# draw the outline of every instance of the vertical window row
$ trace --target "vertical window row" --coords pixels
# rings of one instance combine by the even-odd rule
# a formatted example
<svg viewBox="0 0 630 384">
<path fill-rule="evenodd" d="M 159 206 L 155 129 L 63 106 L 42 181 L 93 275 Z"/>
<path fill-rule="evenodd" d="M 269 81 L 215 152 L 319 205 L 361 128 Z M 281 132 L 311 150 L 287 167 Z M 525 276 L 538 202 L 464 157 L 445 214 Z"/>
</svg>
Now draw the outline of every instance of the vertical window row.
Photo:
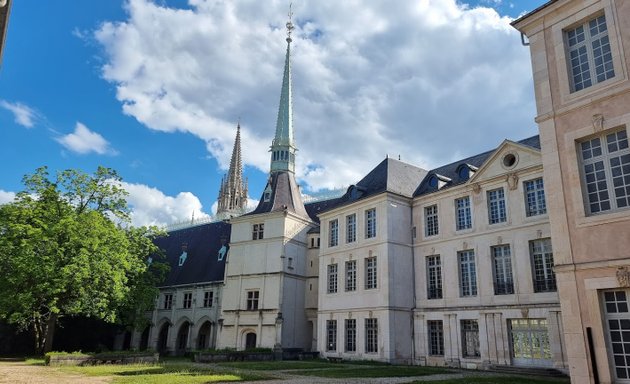
<svg viewBox="0 0 630 384">
<path fill-rule="evenodd" d="M 333 247 L 338 245 L 338 240 L 339 224 L 337 219 L 336 219 L 329 221 L 329 247 Z"/>
<path fill-rule="evenodd" d="M 365 258 L 365 289 L 373 289 L 377 288 L 377 262 L 376 257 Z"/>
<path fill-rule="evenodd" d="M 430 236 L 434 236 L 439 234 L 438 211 L 437 205 L 433 205 L 424 208 L 425 214 L 425 236 L 429 237 Z"/>
<path fill-rule="evenodd" d="M 365 353 L 378 353 L 378 319 L 374 318 L 365 318 Z"/>
<path fill-rule="evenodd" d="M 550 239 L 542 239 L 538 240 L 530 241 L 530 250 L 532 257 L 534 276 L 534 292 L 547 292 L 556 291 L 556 282 L 555 275 L 553 271 L 553 253 Z"/>
<path fill-rule="evenodd" d="M 475 256 L 473 250 L 464 251 L 458 252 L 459 267 L 460 273 L 460 287 L 461 291 L 460 293 L 462 297 L 475 296 L 477 295 L 477 284 L 476 275 Z"/>
<path fill-rule="evenodd" d="M 427 268 L 427 289 L 428 299 L 442 299 L 442 288 L 441 265 L 440 255 L 435 255 L 433 256 L 428 256 L 426 260 Z"/>
<path fill-rule="evenodd" d="M 355 291 L 356 289 L 356 272 L 357 274 L 356 260 L 351 260 L 353 261 L 348 261 L 345 263 L 346 269 L 345 290 L 348 291 Z"/>
<path fill-rule="evenodd" d="M 493 263 L 494 281 L 494 291 L 495 295 L 514 294 L 514 288 L 512 271 L 510 247 L 509 245 L 501 245 L 497 246 L 491 247 L 491 251 Z"/>
<path fill-rule="evenodd" d="M 336 293 L 337 291 L 337 275 L 338 269 L 337 264 L 330 264 L 327 266 L 328 270 L 328 280 L 327 293 Z"/>
<path fill-rule="evenodd" d="M 472 228 L 472 217 L 471 213 L 470 200 L 469 196 L 466 196 L 455 200 L 456 218 L 456 229 L 459 230 L 469 229 Z"/>
<path fill-rule="evenodd" d="M 365 237 L 368 238 L 372 238 L 376 237 L 376 209 L 373 208 L 365 211 Z"/>
<path fill-rule="evenodd" d="M 544 191 L 544 184 L 542 178 L 538 178 L 538 179 L 526 181 L 524 184 L 525 193 L 526 209 L 526 216 L 531 217 L 529 216 L 541 215 L 546 213 L 546 203 Z"/>
<path fill-rule="evenodd" d="M 352 214 L 347 216 L 346 217 L 346 241 L 347 243 L 351 243 L 356 241 L 356 214 Z"/>
<path fill-rule="evenodd" d="M 504 191 L 503 187 L 498 189 L 492 190 L 487 192 L 488 209 L 489 217 L 489 224 L 495 224 L 505 222 L 507 219 L 505 197 Z"/>
</svg>

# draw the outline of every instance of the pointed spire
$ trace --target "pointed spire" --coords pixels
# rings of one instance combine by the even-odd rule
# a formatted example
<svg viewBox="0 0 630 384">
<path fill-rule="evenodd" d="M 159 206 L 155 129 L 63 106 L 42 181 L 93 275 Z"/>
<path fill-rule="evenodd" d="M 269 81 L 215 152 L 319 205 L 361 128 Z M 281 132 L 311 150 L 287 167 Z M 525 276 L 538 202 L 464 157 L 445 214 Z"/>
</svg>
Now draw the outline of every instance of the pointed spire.
<svg viewBox="0 0 630 384">
<path fill-rule="evenodd" d="M 244 184 L 242 175 L 243 171 L 241 152 L 240 119 L 237 125 L 237 131 L 228 172 L 222 179 L 220 191 L 218 199 L 217 217 L 221 219 L 225 219 L 230 217 L 237 216 L 244 213 L 246 209 L 248 188 L 245 181 Z"/>
<path fill-rule="evenodd" d="M 294 144 L 293 129 L 292 96 L 292 83 L 291 72 L 290 51 L 292 39 L 291 34 L 294 28 L 292 21 L 291 5 L 288 15 L 290 20 L 286 23 L 287 33 L 287 47 L 284 70 L 282 87 L 277 119 L 275 136 L 272 143 L 271 150 L 271 172 L 282 171 L 295 172 L 295 153 L 297 149 Z"/>
</svg>

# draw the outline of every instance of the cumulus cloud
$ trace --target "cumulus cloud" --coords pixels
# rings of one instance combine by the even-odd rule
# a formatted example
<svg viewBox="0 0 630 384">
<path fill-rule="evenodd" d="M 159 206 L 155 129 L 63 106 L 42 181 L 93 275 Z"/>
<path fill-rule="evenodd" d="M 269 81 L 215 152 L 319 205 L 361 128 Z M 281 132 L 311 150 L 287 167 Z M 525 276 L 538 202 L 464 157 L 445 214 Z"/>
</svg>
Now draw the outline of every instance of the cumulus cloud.
<svg viewBox="0 0 630 384">
<path fill-rule="evenodd" d="M 28 106 L 22 103 L 18 102 L 12 103 L 5 100 L 0 100 L 0 107 L 1 107 L 13 113 L 15 123 L 27 128 L 32 128 L 35 124 L 37 118 L 37 114 L 35 110 Z"/>
<path fill-rule="evenodd" d="M 88 129 L 84 124 L 77 122 L 73 133 L 55 139 L 66 148 L 74 152 L 81 154 L 86 154 L 92 152 L 99 154 L 116 154 L 116 150 L 112 149 L 108 141 L 104 139 L 101 135 Z"/>
<path fill-rule="evenodd" d="M 176 197 L 166 195 L 160 190 L 141 184 L 122 182 L 121 186 L 129 193 L 127 200 L 131 208 L 131 218 L 133 226 L 151 225 L 164 226 L 180 222 L 191 220 L 193 213 L 195 219 L 207 219 L 211 217 L 208 214 L 203 212 L 203 208 L 199 199 L 193 194 L 189 192 L 181 192 Z"/>
<path fill-rule="evenodd" d="M 329 0 L 298 4 L 294 9 L 296 27 L 292 47 L 294 126 L 298 148 L 297 175 L 312 190 L 340 187 L 356 181 L 387 155 L 425 167 L 432 167 L 490 149 L 506 138 L 519 139 L 536 134 L 529 53 L 520 43 L 519 34 L 509 24 L 510 20 L 488 7 L 471 7 L 455 0 L 403 0 L 392 7 L 390 1 L 342 2 Z M 205 141 L 209 153 L 227 168 L 238 116 L 241 120 L 244 163 L 268 171 L 268 147 L 274 133 L 286 46 L 286 2 L 257 2 L 189 0 L 189 8 L 177 9 L 147 0 L 129 0 L 126 4 L 127 20 L 103 23 L 93 34 L 104 50 L 103 78 L 115 85 L 123 111 L 151 129 L 167 132 L 189 132 Z"/>
<path fill-rule="evenodd" d="M 5 191 L 0 189 L 0 205 L 13 202 L 15 198 L 15 193 L 13 192 Z"/>
</svg>

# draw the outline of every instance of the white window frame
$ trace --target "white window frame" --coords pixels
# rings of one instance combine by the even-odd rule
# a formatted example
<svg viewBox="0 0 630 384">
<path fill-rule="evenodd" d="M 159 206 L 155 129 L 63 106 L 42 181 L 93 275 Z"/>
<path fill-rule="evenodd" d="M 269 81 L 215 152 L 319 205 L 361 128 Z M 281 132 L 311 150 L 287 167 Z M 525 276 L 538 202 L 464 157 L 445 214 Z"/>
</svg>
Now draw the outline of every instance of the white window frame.
<svg viewBox="0 0 630 384">
<path fill-rule="evenodd" d="M 541 177 L 524 181 L 523 186 L 525 200 L 526 216 L 529 217 L 547 214 L 546 198 L 545 193 L 544 182 L 542 177 Z"/>
<path fill-rule="evenodd" d="M 211 307 L 213 306 L 214 296 L 214 292 L 212 291 L 205 291 L 204 293 L 204 297 L 203 306 L 207 308 Z"/>
<path fill-rule="evenodd" d="M 338 264 L 328 264 L 327 269 L 327 293 L 331 294 L 332 293 L 337 293 L 338 289 Z"/>
<path fill-rule="evenodd" d="M 376 226 L 377 222 L 376 213 L 376 209 L 372 208 L 365 211 L 365 238 L 367 239 L 376 237 L 377 231 Z"/>
<path fill-rule="evenodd" d="M 264 223 L 256 223 L 258 224 L 253 224 L 252 229 L 252 240 L 262 240 L 264 237 Z"/>
<path fill-rule="evenodd" d="M 260 294 L 259 290 L 249 290 L 248 292 L 247 290 L 247 295 L 246 308 L 251 311 L 254 310 L 258 310 L 259 308 L 259 304 Z"/>
<path fill-rule="evenodd" d="M 507 208 L 505 191 L 503 187 L 502 187 L 487 191 L 488 219 L 489 225 L 504 223 L 507 221 Z"/>
<path fill-rule="evenodd" d="M 365 353 L 378 353 L 378 318 L 364 318 L 365 334 Z"/>
<path fill-rule="evenodd" d="M 467 358 L 480 358 L 480 350 L 479 329 L 478 320 L 474 319 L 462 319 L 460 322 L 461 333 L 462 343 L 462 357 Z"/>
<path fill-rule="evenodd" d="M 474 250 L 466 250 L 457 252 L 459 269 L 460 291 L 460 297 L 473 297 L 478 295 L 477 283 L 476 262 Z"/>
<path fill-rule="evenodd" d="M 458 231 L 470 229 L 472 228 L 472 213 L 471 209 L 470 196 L 463 196 L 465 197 L 458 198 L 454 200 L 455 208 L 455 212 L 456 230 Z"/>
<path fill-rule="evenodd" d="M 563 33 L 565 41 L 568 77 L 571 92 L 578 92 L 615 77 L 615 68 L 613 56 L 614 52 L 610 41 L 608 25 L 605 14 L 598 14 L 583 22 L 570 28 L 566 28 Z M 579 74 L 587 74 L 589 78 L 576 83 L 576 77 L 577 73 L 574 72 L 576 63 L 579 66 L 588 66 Z M 595 56 L 600 48 L 607 52 L 596 58 Z M 601 28 L 602 24 L 606 30 L 602 32 Z M 598 68 L 602 68 L 603 72 L 598 72 Z M 603 61 L 596 60 L 601 58 Z"/>
<path fill-rule="evenodd" d="M 427 330 L 428 352 L 429 356 L 444 356 L 444 337 L 443 320 L 427 320 Z"/>
<path fill-rule="evenodd" d="M 443 297 L 442 285 L 441 266 L 441 260 L 440 255 L 432 255 L 426 257 L 427 281 L 427 300 L 438 299 L 442 299 Z"/>
<path fill-rule="evenodd" d="M 630 149 L 627 128 L 611 130 L 597 136 L 581 140 L 578 144 L 577 150 L 580 163 L 581 180 L 585 213 L 591 215 L 604 214 L 630 208 L 630 184 L 625 184 L 624 179 L 628 174 L 623 174 L 623 167 L 628 163 L 621 163 L 630 157 Z M 617 149 L 613 148 L 609 140 L 614 137 Z M 600 195 L 606 191 L 608 200 L 602 199 Z M 617 192 L 622 190 L 627 193 L 618 197 Z M 620 161 L 620 165 L 612 165 L 615 160 Z M 622 182 L 623 186 L 615 186 L 615 182 Z M 614 175 L 619 171 L 622 175 Z M 600 188 L 605 185 L 605 189 Z"/>
<path fill-rule="evenodd" d="M 326 320 L 326 351 L 330 351 L 333 352 L 337 350 L 337 320 Z"/>
<path fill-rule="evenodd" d="M 163 307 L 161 308 L 164 309 L 168 310 L 172 309 L 174 301 L 174 297 L 173 293 L 164 293 Z"/>
<path fill-rule="evenodd" d="M 347 292 L 352 291 L 356 291 L 357 287 L 357 261 L 355 260 L 345 261 L 345 269 L 346 273 L 345 284 L 345 291 Z"/>
<path fill-rule="evenodd" d="M 495 295 L 501 295 L 514 294 L 514 283 L 512 267 L 511 252 L 510 245 L 506 244 L 494 246 L 491 247 L 491 253 L 493 268 L 494 292 Z"/>
<path fill-rule="evenodd" d="M 369 257 L 365 259 L 365 289 L 376 289 L 378 286 L 377 280 L 378 276 L 377 267 L 377 257 Z"/>
<path fill-rule="evenodd" d="M 182 304 L 182 308 L 187 309 L 188 309 L 192 308 L 192 300 L 193 302 L 192 292 L 185 292 L 183 298 Z"/>
<path fill-rule="evenodd" d="M 356 214 L 346 215 L 346 243 L 351 243 L 356 241 L 356 229 L 357 225 Z"/>
<path fill-rule="evenodd" d="M 357 331 L 356 324 L 356 319 L 345 319 L 344 323 L 345 329 L 345 352 L 356 352 L 357 343 L 356 342 Z"/>
<path fill-rule="evenodd" d="M 425 236 L 428 237 L 435 236 L 439 234 L 439 225 L 438 208 L 437 204 L 424 207 L 425 223 Z"/>
<path fill-rule="evenodd" d="M 329 247 L 333 247 L 338 245 L 339 235 L 339 224 L 338 219 L 334 219 L 329 221 Z"/>
<path fill-rule="evenodd" d="M 553 260 L 553 251 L 550 237 L 545 239 L 530 240 L 530 251 L 532 267 L 532 272 L 534 291 L 535 293 L 550 292 L 556 292 L 557 290 L 555 274 L 553 270 L 554 261 Z"/>
</svg>

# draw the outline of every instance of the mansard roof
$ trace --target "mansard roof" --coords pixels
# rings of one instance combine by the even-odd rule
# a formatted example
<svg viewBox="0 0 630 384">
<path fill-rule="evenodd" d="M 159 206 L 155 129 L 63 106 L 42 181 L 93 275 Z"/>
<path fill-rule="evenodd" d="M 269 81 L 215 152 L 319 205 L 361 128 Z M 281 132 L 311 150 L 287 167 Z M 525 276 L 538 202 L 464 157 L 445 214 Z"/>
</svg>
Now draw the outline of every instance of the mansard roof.
<svg viewBox="0 0 630 384">
<path fill-rule="evenodd" d="M 284 171 L 285 172 L 274 172 L 269 176 L 269 180 L 257 207 L 247 215 L 266 213 L 272 212 L 287 211 L 303 217 L 309 217 L 302 201 L 301 194 L 293 173 Z M 266 193 L 271 193 L 268 199 L 264 198 Z"/>
<path fill-rule="evenodd" d="M 229 252 L 219 261 L 219 252 L 225 244 L 227 250 L 230 239 L 231 225 L 224 222 L 214 222 L 169 232 L 167 236 L 155 240 L 155 244 L 165 252 L 167 261 L 171 268 L 166 280 L 160 285 L 163 287 L 196 283 L 215 282 L 223 281 L 225 265 Z M 179 266 L 180 257 L 185 248 L 187 255 L 186 259 L 182 266 Z"/>
<path fill-rule="evenodd" d="M 461 178 L 459 172 L 461 166 L 464 165 L 469 167 L 480 168 L 492 155 L 497 150 L 495 149 L 466 158 L 431 170 L 422 181 L 414 193 L 413 197 L 435 192 L 439 189 L 442 189 L 462 184 L 466 182 L 469 177 Z M 519 144 L 540 150 L 540 137 L 536 135 L 517 142 Z M 437 177 L 444 184 L 440 187 L 431 184 L 431 180 L 433 176 Z"/>
<path fill-rule="evenodd" d="M 356 184 L 350 186 L 344 195 L 339 198 L 325 201 L 326 204 L 314 207 L 307 207 L 307 210 L 318 214 L 352 202 L 385 192 L 389 192 L 411 198 L 418 184 L 428 172 L 426 170 L 404 162 L 390 158 L 386 158 Z"/>
</svg>

